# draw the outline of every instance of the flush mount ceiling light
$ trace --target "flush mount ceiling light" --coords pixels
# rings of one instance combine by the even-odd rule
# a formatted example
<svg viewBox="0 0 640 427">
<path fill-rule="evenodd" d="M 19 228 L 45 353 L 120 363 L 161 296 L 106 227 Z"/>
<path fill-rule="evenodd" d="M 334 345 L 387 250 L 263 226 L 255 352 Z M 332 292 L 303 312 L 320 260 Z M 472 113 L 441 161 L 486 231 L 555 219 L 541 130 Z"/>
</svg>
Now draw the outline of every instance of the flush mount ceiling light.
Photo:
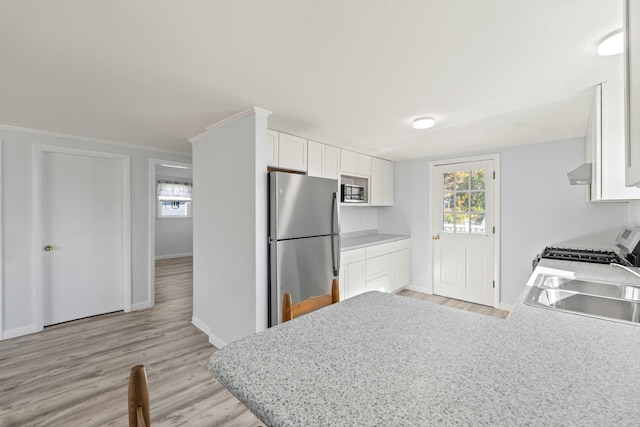
<svg viewBox="0 0 640 427">
<path fill-rule="evenodd" d="M 602 56 L 609 56 L 619 54 L 624 51 L 624 34 L 622 29 L 621 29 L 614 32 L 609 35 L 599 44 L 598 49 L 598 54 Z"/>
<path fill-rule="evenodd" d="M 427 129 L 433 127 L 435 124 L 435 119 L 430 117 L 420 117 L 422 118 L 418 118 L 413 121 L 413 127 L 416 129 Z"/>
</svg>

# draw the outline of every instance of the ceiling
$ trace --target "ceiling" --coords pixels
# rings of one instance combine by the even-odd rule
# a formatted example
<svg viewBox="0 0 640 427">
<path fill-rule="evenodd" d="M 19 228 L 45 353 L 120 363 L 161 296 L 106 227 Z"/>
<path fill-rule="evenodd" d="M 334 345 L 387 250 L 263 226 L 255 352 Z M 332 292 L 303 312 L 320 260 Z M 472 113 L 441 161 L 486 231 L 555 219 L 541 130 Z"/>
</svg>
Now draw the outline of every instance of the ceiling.
<svg viewBox="0 0 640 427">
<path fill-rule="evenodd" d="M 622 0 L 346 0 L 188 0 L 114 0 L 99 2 L 80 0 L 39 1 L 27 0 L 2 0 L 0 7 L 0 124 L 149 147 L 164 151 L 191 153 L 187 139 L 203 132 L 206 126 L 254 105 L 271 111 L 270 128 L 393 160 L 436 156 L 584 136 L 595 84 L 622 76 L 622 56 L 601 57 L 596 54 L 597 45 L 605 36 L 622 26 Z M 411 121 L 420 115 L 437 118 L 436 128 L 421 131 L 412 129 Z"/>
</svg>

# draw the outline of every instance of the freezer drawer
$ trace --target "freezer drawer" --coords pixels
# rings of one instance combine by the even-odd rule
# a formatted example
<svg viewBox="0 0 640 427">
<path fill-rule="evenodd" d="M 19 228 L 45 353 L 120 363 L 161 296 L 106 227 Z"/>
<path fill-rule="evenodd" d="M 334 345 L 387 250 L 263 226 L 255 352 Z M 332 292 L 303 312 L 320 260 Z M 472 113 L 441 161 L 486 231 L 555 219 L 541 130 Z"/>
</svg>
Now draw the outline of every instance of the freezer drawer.
<svg viewBox="0 0 640 427">
<path fill-rule="evenodd" d="M 270 306 L 269 327 L 281 323 L 282 299 L 285 292 L 291 293 L 293 305 L 312 296 L 331 293 L 331 284 L 334 277 L 333 272 L 332 248 L 331 244 L 332 236 L 321 236 L 307 238 L 270 242 L 270 259 L 271 267 L 269 285 Z M 334 249 L 335 256 L 339 259 L 339 242 Z"/>
</svg>

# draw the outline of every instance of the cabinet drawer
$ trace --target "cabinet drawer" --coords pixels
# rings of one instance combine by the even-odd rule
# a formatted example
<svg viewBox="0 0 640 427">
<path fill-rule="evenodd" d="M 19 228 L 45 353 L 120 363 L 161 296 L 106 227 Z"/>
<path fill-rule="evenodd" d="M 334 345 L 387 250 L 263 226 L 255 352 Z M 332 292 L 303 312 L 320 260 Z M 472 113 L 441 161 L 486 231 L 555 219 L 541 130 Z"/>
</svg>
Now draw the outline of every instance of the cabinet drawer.
<svg viewBox="0 0 640 427">
<path fill-rule="evenodd" d="M 387 254 L 390 252 L 388 243 L 382 243 L 384 244 L 380 244 L 366 247 L 366 258 L 372 258 L 383 255 Z"/>
<path fill-rule="evenodd" d="M 388 276 L 384 276 L 377 279 L 370 281 L 367 282 L 365 286 L 366 291 L 376 291 L 387 292 Z"/>
<path fill-rule="evenodd" d="M 341 252 L 341 265 L 345 265 L 356 262 L 365 260 L 365 248 L 350 250 Z"/>
<path fill-rule="evenodd" d="M 369 281 L 375 279 L 379 277 L 388 275 L 389 269 L 389 259 L 388 255 L 378 256 L 380 257 L 371 258 L 367 258 L 365 265 L 366 280 Z"/>
<path fill-rule="evenodd" d="M 391 242 L 387 244 L 389 247 L 389 252 L 394 252 L 406 249 L 409 249 L 410 245 L 410 243 L 409 239 L 403 239 L 397 241 Z"/>
</svg>

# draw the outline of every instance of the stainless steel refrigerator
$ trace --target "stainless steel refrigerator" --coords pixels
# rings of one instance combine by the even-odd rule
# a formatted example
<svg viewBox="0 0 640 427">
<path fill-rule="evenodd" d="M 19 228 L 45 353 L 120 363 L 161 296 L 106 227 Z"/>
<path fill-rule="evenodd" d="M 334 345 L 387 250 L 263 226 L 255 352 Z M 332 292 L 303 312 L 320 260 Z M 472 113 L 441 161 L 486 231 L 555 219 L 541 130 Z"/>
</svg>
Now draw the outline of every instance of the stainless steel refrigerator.
<svg viewBox="0 0 640 427">
<path fill-rule="evenodd" d="M 281 324 L 283 293 L 291 293 L 293 305 L 312 296 L 331 293 L 331 284 L 334 277 L 338 277 L 340 265 L 340 245 L 338 211 L 338 180 L 313 177 L 282 172 L 269 172 L 269 326 Z"/>
</svg>

